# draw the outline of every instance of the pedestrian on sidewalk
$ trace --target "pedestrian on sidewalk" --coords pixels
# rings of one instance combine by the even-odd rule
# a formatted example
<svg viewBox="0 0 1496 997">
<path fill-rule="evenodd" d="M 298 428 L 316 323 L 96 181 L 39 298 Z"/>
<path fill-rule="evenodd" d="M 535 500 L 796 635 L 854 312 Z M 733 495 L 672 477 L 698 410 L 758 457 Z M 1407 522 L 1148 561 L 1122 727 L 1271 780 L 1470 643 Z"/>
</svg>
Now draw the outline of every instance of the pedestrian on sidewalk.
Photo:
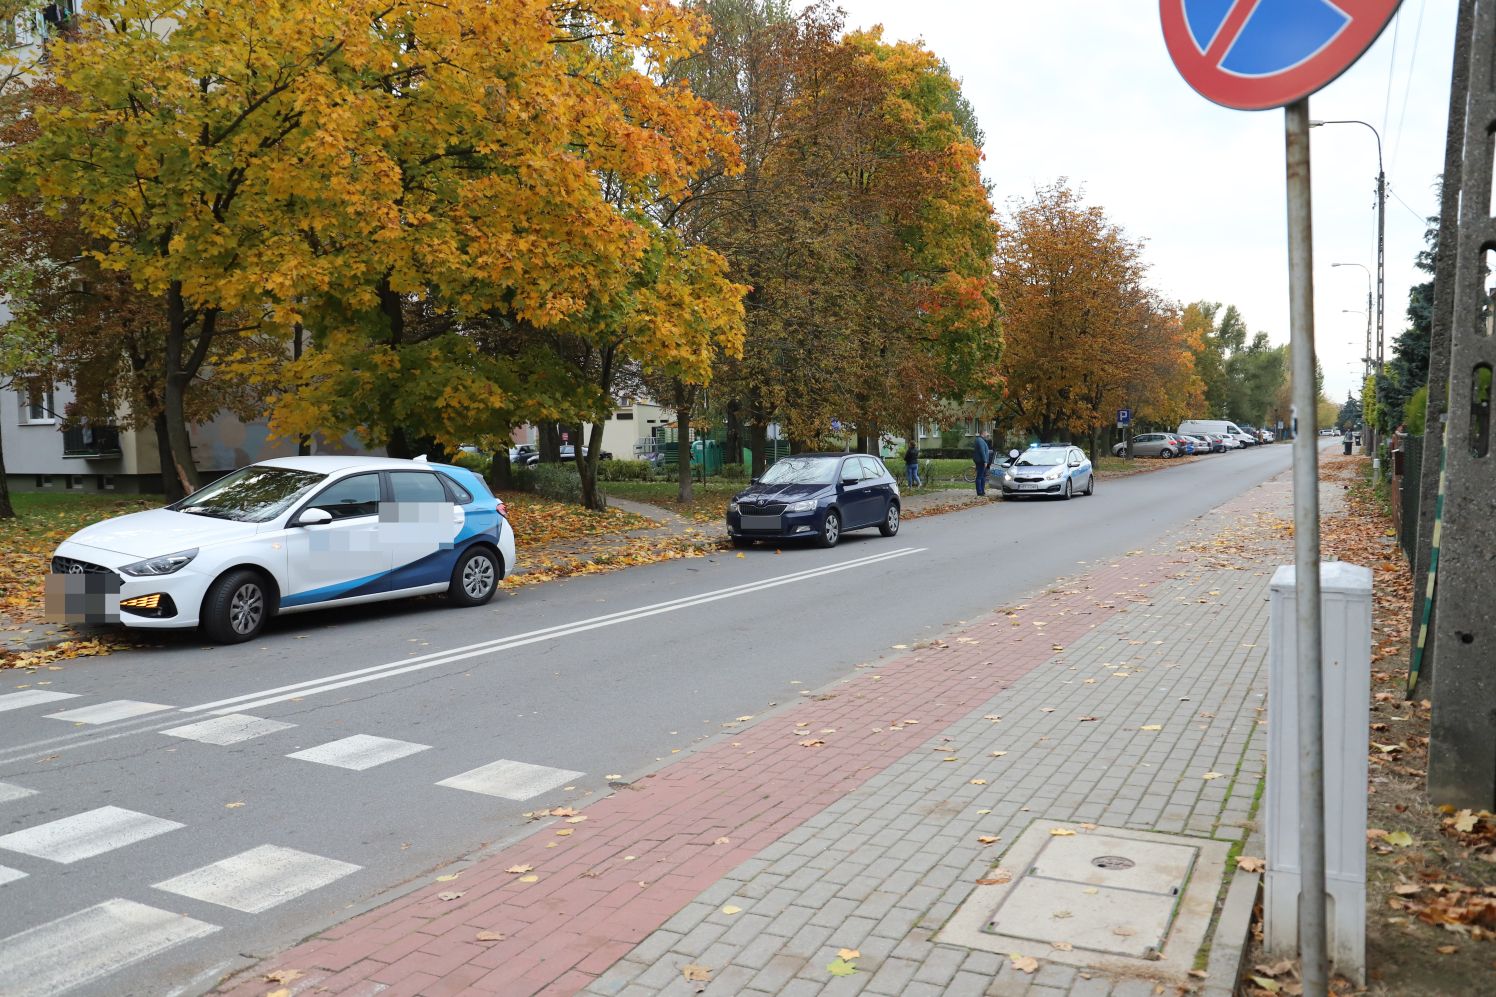
<svg viewBox="0 0 1496 997">
<path fill-rule="evenodd" d="M 972 454 L 975 467 L 976 496 L 985 496 L 985 489 L 987 473 L 991 463 L 992 451 L 985 433 L 979 432 L 974 440 Z"/>
<path fill-rule="evenodd" d="M 918 467 L 918 463 L 920 456 L 920 450 L 916 441 L 912 436 L 904 453 L 904 460 L 906 468 L 906 480 L 909 487 L 914 488 L 921 486 Z"/>
</svg>

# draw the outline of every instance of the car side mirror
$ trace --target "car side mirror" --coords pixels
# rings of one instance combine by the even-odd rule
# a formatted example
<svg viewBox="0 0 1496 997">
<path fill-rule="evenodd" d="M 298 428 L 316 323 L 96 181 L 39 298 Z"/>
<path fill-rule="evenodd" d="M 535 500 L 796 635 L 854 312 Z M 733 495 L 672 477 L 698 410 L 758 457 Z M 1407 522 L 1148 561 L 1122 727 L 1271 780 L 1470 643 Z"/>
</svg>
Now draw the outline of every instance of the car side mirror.
<svg viewBox="0 0 1496 997">
<path fill-rule="evenodd" d="M 294 525 L 301 526 L 324 525 L 333 521 L 333 515 L 324 508 L 310 508 L 303 511 L 298 517 Z"/>
<path fill-rule="evenodd" d="M 840 480 L 843 486 L 849 486 L 858 484 L 861 479 L 857 477 L 844 477 Z"/>
<path fill-rule="evenodd" d="M 752 477 L 750 480 L 750 484 L 757 484 L 761 481 L 759 477 Z"/>
<path fill-rule="evenodd" d="M 1070 461 L 1069 466 L 1073 468 L 1081 466 L 1081 463 L 1078 461 Z"/>
</svg>

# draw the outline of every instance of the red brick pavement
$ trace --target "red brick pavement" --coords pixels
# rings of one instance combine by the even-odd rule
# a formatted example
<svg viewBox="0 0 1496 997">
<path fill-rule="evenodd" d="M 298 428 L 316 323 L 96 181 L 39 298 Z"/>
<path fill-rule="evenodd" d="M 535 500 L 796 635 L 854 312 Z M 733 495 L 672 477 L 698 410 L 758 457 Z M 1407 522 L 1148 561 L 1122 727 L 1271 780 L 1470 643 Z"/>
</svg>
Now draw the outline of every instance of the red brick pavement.
<svg viewBox="0 0 1496 997">
<path fill-rule="evenodd" d="M 1181 556 L 1137 555 L 1055 585 L 1014 617 L 996 612 L 929 646 L 922 646 L 751 724 L 584 808 L 581 823 L 537 826 L 536 833 L 463 871 L 460 880 L 423 888 L 325 932 L 231 982 L 227 994 L 260 996 L 279 987 L 262 975 L 277 969 L 297 969 L 296 992 L 364 994 L 384 983 L 383 997 L 471 993 L 564 995 L 578 992 L 704 890 L 758 852 L 907 754 L 1055 655 L 1054 646 L 1070 643 L 1125 606 L 1129 597 L 1180 571 Z M 530 865 L 539 881 L 527 883 L 507 868 Z M 500 933 L 502 941 L 478 941 L 479 932 Z M 461 890 L 461 898 L 443 902 L 437 894 Z M 826 743 L 812 748 L 800 743 L 814 738 Z"/>
</svg>

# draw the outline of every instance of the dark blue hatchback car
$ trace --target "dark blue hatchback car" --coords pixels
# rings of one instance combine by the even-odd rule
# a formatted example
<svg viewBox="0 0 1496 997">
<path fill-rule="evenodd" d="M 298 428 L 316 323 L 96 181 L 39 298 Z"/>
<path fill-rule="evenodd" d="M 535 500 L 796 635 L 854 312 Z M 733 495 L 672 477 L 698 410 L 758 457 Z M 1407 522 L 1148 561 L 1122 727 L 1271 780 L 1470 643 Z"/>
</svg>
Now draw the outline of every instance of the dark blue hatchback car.
<svg viewBox="0 0 1496 997">
<path fill-rule="evenodd" d="M 823 547 L 833 547 L 846 531 L 876 526 L 884 536 L 894 536 L 899 530 L 900 504 L 898 485 L 879 458 L 865 454 L 801 454 L 780 459 L 729 503 L 726 520 L 734 546 L 746 546 L 755 540 L 813 540 Z"/>
</svg>

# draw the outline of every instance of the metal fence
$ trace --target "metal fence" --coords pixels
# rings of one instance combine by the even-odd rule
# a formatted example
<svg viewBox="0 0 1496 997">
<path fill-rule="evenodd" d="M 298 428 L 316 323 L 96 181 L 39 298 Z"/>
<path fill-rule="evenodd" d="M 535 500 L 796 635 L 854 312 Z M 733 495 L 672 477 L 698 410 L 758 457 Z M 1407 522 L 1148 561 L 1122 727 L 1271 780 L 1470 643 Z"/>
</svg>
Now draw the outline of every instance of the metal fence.
<svg viewBox="0 0 1496 997">
<path fill-rule="evenodd" d="M 1419 481 L 1421 472 L 1424 438 L 1410 435 L 1403 439 L 1402 475 L 1396 483 L 1400 489 L 1401 503 L 1399 529 L 1399 542 L 1411 564 L 1417 542 L 1420 494 Z"/>
</svg>

